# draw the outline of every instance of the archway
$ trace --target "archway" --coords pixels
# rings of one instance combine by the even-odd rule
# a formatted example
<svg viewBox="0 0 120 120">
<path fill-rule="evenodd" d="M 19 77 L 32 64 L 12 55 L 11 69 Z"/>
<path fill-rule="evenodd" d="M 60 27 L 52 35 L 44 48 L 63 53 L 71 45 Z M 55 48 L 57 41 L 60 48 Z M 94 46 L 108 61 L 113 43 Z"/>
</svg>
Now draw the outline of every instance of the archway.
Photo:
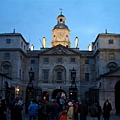
<svg viewBox="0 0 120 120">
<path fill-rule="evenodd" d="M 60 99 L 62 96 L 65 100 L 67 97 L 66 92 L 64 90 L 60 89 L 55 89 L 52 94 L 52 99 Z"/>
<path fill-rule="evenodd" d="M 120 80 L 116 83 L 115 88 L 115 102 L 116 114 L 120 114 Z"/>
</svg>

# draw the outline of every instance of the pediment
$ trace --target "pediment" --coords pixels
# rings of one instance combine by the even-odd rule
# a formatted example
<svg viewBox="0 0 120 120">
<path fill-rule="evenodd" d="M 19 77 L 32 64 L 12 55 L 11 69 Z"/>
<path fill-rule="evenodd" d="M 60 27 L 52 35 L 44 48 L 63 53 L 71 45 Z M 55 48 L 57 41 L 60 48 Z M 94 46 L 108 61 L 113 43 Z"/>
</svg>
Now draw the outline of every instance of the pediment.
<svg viewBox="0 0 120 120">
<path fill-rule="evenodd" d="M 70 54 L 70 55 L 74 54 L 78 54 L 78 52 L 77 52 L 71 48 L 65 47 L 61 45 L 58 45 L 56 46 L 42 51 L 44 52 L 41 52 L 41 55 L 63 55 Z"/>
<path fill-rule="evenodd" d="M 108 72 L 102 75 L 101 74 L 101 78 L 103 76 L 109 77 L 110 75 L 112 77 L 113 76 L 120 77 L 120 67 L 119 67 L 114 70 Z"/>
</svg>

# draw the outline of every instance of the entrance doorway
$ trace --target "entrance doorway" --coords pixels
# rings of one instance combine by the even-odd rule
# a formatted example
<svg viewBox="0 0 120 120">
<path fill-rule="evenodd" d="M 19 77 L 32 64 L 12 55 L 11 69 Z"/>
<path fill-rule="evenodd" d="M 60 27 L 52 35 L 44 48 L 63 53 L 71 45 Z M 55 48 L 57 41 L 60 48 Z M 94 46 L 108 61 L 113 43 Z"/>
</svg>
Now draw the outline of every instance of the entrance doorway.
<svg viewBox="0 0 120 120">
<path fill-rule="evenodd" d="M 57 100 L 61 98 L 67 99 L 65 98 L 67 98 L 66 93 L 64 90 L 60 89 L 57 89 L 53 91 L 52 95 L 52 99 L 57 99 Z"/>
<path fill-rule="evenodd" d="M 115 88 L 115 102 L 116 114 L 119 114 L 120 116 L 120 80 L 116 83 Z"/>
</svg>

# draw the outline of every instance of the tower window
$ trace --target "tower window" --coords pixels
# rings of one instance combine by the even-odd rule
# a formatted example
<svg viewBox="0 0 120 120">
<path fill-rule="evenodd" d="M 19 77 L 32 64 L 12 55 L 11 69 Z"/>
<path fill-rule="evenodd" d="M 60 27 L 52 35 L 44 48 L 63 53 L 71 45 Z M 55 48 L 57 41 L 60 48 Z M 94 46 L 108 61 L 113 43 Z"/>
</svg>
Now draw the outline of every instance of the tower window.
<svg viewBox="0 0 120 120">
<path fill-rule="evenodd" d="M 60 19 L 60 22 L 62 22 L 62 19 Z"/>
<path fill-rule="evenodd" d="M 110 44 L 114 44 L 114 43 L 113 39 L 109 39 L 108 42 Z"/>
<path fill-rule="evenodd" d="M 11 43 L 11 39 L 6 39 L 6 44 L 10 44 Z"/>
</svg>

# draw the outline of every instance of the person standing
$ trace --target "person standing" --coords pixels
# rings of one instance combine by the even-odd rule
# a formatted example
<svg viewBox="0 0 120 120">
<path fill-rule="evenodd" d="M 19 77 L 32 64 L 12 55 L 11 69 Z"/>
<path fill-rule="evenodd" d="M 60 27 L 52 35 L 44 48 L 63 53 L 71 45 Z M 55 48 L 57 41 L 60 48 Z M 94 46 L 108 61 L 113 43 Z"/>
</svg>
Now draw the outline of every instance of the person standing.
<svg viewBox="0 0 120 120">
<path fill-rule="evenodd" d="M 74 103 L 74 120 L 78 120 L 78 102 L 76 100 Z"/>
<path fill-rule="evenodd" d="M 5 99 L 1 99 L 3 100 L 0 100 L 0 119 L 2 120 L 6 120 L 6 112 L 7 108 L 5 103 Z"/>
<path fill-rule="evenodd" d="M 103 116 L 104 120 L 109 120 L 110 116 L 110 111 L 112 110 L 112 106 L 108 99 L 107 99 L 103 105 Z"/>
<path fill-rule="evenodd" d="M 95 106 L 96 105 L 98 109 L 98 115 L 97 116 L 98 120 L 100 120 L 100 116 L 102 111 L 101 106 L 100 107 L 99 102 L 96 102 Z"/>
<path fill-rule="evenodd" d="M 80 120 L 86 120 L 86 118 L 88 111 L 87 106 L 84 102 L 84 100 L 81 100 L 81 101 L 78 107 L 78 112 L 80 115 Z"/>
<path fill-rule="evenodd" d="M 21 107 L 22 106 L 17 103 L 15 103 L 13 110 L 13 116 L 14 120 L 22 120 L 22 116 L 21 111 L 24 109 Z"/>
<path fill-rule="evenodd" d="M 69 102 L 68 104 L 69 106 L 67 114 L 67 120 L 73 120 L 73 112 L 74 110 L 72 102 Z"/>
<path fill-rule="evenodd" d="M 36 100 L 34 98 L 28 107 L 29 115 L 29 120 L 35 120 L 37 116 L 38 108 L 38 104 L 36 104 Z"/>
<path fill-rule="evenodd" d="M 90 106 L 89 111 L 91 119 L 92 120 L 97 120 L 98 113 L 98 109 L 96 105 L 96 102 L 95 102 Z"/>
</svg>

